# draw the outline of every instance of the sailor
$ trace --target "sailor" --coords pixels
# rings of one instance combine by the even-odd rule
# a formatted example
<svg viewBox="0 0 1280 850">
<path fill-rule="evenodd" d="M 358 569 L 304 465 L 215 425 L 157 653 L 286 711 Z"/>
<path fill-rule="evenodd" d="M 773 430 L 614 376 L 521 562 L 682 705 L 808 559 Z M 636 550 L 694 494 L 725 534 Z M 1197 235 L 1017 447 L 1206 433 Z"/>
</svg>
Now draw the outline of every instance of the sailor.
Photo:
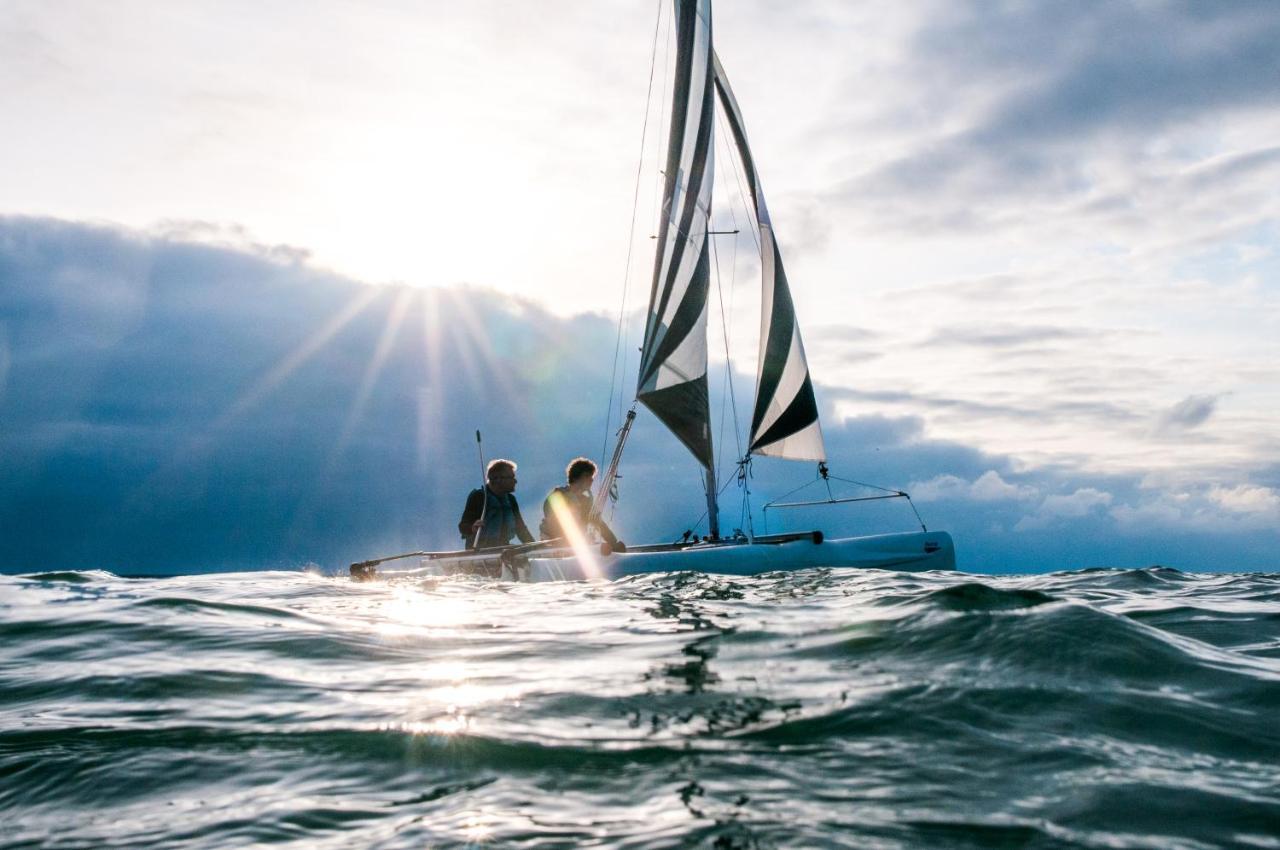
<svg viewBox="0 0 1280 850">
<path fill-rule="evenodd" d="M 580 456 L 571 461 L 566 468 L 567 484 L 554 488 L 544 501 L 543 510 L 544 516 L 540 526 L 541 537 L 545 540 L 567 537 L 565 525 L 573 522 L 578 533 L 583 533 L 591 516 L 593 501 L 591 493 L 597 468 L 595 462 Z M 591 520 L 591 526 L 597 530 L 603 539 L 601 550 L 604 554 L 625 551 L 625 546 L 599 516 Z"/>
<path fill-rule="evenodd" d="M 517 482 L 515 462 L 505 459 L 495 459 L 488 464 L 486 470 L 486 487 L 472 490 L 468 496 L 458 528 L 460 535 L 466 539 L 466 548 L 484 548 L 505 546 L 511 543 L 513 535 L 525 544 L 534 540 L 521 515 L 514 493 Z"/>
</svg>

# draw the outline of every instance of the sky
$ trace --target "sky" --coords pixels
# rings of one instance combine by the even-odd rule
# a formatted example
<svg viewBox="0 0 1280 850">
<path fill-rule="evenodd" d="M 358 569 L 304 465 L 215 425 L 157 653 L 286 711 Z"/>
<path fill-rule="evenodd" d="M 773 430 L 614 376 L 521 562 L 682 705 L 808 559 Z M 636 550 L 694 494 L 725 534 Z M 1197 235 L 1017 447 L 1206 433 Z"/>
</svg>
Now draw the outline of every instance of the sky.
<svg viewBox="0 0 1280 850">
<path fill-rule="evenodd" d="M 450 545 L 454 506 L 477 475 L 473 432 L 522 461 L 522 493 L 533 510 L 572 454 L 601 455 L 619 325 L 622 386 L 634 383 L 634 345 L 647 291 L 670 45 L 666 3 L 92 3 L 3 1 L 0 15 L 0 473 L 0 569 L 104 566 L 118 571 L 336 565 L 395 547 Z M 962 568 L 1003 571 L 1164 564 L 1190 569 L 1274 569 L 1280 519 L 1280 191 L 1280 7 L 1271 2 L 718 3 L 715 42 L 741 105 L 790 277 L 836 474 L 910 491 L 928 524 L 953 532 Z M 759 272 L 729 149 L 720 142 L 716 227 L 742 233 L 717 239 L 713 377 L 722 382 L 727 337 L 738 406 L 748 406 L 755 367 Z M 696 470 L 645 414 L 629 449 L 617 524 L 635 539 L 673 537 L 697 519 Z M 786 520 L 899 531 L 914 521 L 887 507 Z M 809 467 L 757 463 L 752 506 L 813 478 Z M 689 498 L 671 498 L 671 480 L 688 481 Z M 732 456 L 732 417 L 719 442 Z"/>
</svg>

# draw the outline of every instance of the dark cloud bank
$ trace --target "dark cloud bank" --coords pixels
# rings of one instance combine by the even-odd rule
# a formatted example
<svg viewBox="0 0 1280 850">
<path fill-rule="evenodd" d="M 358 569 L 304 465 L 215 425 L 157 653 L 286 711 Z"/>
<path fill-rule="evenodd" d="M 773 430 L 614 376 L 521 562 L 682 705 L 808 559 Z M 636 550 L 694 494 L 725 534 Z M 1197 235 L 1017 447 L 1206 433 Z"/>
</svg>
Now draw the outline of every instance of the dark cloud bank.
<svg viewBox="0 0 1280 850">
<path fill-rule="evenodd" d="M 570 456 L 600 453 L 614 344 L 614 321 L 589 314 L 564 319 L 526 302 L 485 290 L 423 291 L 363 284 L 310 268 L 285 253 L 213 247 L 52 220 L 0 217 L 0 569 L 11 572 L 58 568 L 102 568 L 125 573 L 296 567 L 312 561 L 327 568 L 394 551 L 451 546 L 461 499 L 478 476 L 474 430 L 483 429 L 486 452 L 518 458 L 524 506 L 532 518 Z M 1018 475 L 1009 459 L 923 437 L 919 420 L 866 416 L 827 426 L 829 448 L 837 474 L 896 487 L 945 475 L 969 483 L 993 471 L 1009 485 L 1003 499 L 934 487 L 933 499 L 920 505 L 927 522 L 956 535 L 963 569 L 1017 571 L 1163 563 L 1184 568 L 1257 569 L 1272 563 L 1264 532 L 1120 528 L 1101 505 L 1061 517 L 1042 517 L 1045 497 L 1064 499 L 1084 487 L 1111 494 L 1113 504 L 1141 501 L 1136 479 L 1081 477 L 1057 469 Z M 678 446 L 642 411 L 627 457 L 617 525 L 628 539 L 675 538 L 702 510 L 697 473 Z M 803 526 L 852 533 L 910 529 L 915 522 L 901 500 L 807 516 L 770 512 L 771 528 Z M 756 506 L 813 476 L 805 465 L 761 462 L 752 481 Z M 725 497 L 724 525 L 740 525 L 738 490 L 731 483 Z M 739 398 L 749 392 L 750 380 L 738 377 Z"/>
</svg>

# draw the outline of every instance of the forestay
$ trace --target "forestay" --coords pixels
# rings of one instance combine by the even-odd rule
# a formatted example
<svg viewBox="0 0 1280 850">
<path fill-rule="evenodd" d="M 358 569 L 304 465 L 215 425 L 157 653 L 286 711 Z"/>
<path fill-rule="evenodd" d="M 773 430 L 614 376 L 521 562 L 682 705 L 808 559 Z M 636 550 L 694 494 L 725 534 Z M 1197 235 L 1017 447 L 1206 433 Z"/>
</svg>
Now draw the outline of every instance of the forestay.
<svg viewBox="0 0 1280 850">
<path fill-rule="evenodd" d="M 787 279 L 758 175 L 748 143 L 740 110 L 718 57 L 713 53 L 714 79 L 749 185 L 759 229 L 762 272 L 762 308 L 757 390 L 748 449 L 751 453 L 800 460 L 825 460 L 825 450 L 812 383 Z"/>
</svg>

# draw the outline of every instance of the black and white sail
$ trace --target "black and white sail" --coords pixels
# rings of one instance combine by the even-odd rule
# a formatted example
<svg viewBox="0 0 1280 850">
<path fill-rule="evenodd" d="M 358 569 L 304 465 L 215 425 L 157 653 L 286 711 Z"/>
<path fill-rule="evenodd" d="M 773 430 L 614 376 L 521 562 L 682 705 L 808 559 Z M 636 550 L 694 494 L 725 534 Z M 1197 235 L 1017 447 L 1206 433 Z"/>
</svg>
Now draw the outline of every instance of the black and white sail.
<svg viewBox="0 0 1280 850">
<path fill-rule="evenodd" d="M 713 53 L 714 81 L 749 183 L 759 230 L 762 271 L 762 311 L 757 388 L 749 444 L 749 453 L 799 460 L 825 460 L 825 449 L 814 392 L 790 290 L 756 167 L 748 143 L 740 110 L 718 57 Z"/>
<path fill-rule="evenodd" d="M 707 381 L 707 317 L 710 273 L 708 233 L 713 177 L 713 121 L 711 15 L 710 0 L 675 0 L 676 58 L 661 221 L 659 225 L 654 272 L 641 357 L 637 396 L 709 470 L 714 466 Z"/>
</svg>

